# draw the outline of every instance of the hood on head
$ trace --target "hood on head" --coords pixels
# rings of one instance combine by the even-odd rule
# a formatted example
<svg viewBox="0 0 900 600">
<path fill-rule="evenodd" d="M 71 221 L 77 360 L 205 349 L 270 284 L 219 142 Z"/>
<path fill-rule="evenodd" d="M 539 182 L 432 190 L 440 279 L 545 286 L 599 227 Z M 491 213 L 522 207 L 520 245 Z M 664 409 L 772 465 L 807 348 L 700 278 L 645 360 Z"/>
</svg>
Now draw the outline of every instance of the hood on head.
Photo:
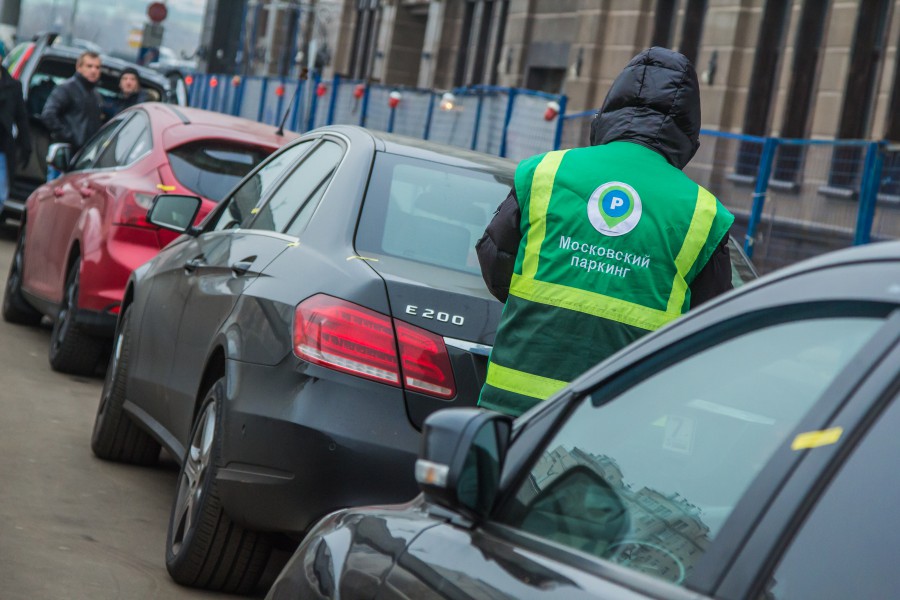
<svg viewBox="0 0 900 600">
<path fill-rule="evenodd" d="M 696 72 L 690 61 L 684 55 L 665 48 L 651 47 L 634 57 L 614 81 L 599 112 L 595 117 L 591 127 L 591 146 L 617 141 L 631 141 L 648 147 L 660 153 L 675 167 L 683 169 L 699 148 L 699 135 L 701 119 L 699 85 Z"/>
</svg>

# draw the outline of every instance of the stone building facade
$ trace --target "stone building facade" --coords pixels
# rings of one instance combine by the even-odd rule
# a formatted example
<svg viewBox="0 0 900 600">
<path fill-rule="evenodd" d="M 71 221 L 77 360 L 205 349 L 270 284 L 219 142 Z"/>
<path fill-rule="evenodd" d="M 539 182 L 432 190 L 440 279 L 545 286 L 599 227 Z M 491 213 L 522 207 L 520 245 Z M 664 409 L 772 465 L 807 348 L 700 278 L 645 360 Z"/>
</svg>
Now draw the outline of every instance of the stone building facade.
<svg viewBox="0 0 900 600">
<path fill-rule="evenodd" d="M 721 131 L 800 138 L 900 139 L 900 64 L 895 60 L 900 32 L 899 0 L 344 0 L 339 22 L 342 31 L 330 69 L 344 75 L 389 84 L 444 89 L 476 83 L 535 89 L 568 95 L 568 112 L 598 108 L 610 84 L 630 57 L 649 45 L 661 45 L 682 51 L 693 60 L 702 79 L 703 126 Z"/>
</svg>

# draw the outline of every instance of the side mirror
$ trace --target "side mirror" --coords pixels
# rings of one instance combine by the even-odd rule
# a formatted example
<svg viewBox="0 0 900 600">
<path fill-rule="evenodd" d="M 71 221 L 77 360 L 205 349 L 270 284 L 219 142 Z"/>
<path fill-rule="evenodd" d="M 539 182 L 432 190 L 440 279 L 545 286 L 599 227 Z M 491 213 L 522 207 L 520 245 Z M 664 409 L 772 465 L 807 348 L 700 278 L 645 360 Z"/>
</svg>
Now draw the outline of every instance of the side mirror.
<svg viewBox="0 0 900 600">
<path fill-rule="evenodd" d="M 460 513 L 476 520 L 486 515 L 492 506 L 499 486 L 500 473 L 509 443 L 513 420 L 508 416 L 480 409 L 441 409 L 429 416 L 424 423 L 420 458 L 416 461 L 415 475 L 420 488 L 429 501 Z"/>
<path fill-rule="evenodd" d="M 190 232 L 201 205 L 202 201 L 199 197 L 193 196 L 169 194 L 159 194 L 154 198 L 153 203 L 148 212 L 147 218 L 149 222 L 162 228 L 180 233 Z"/>
<path fill-rule="evenodd" d="M 72 156 L 71 144 L 66 143 L 53 143 L 49 146 L 46 158 L 47 163 L 51 165 L 60 172 L 68 171 Z"/>
</svg>

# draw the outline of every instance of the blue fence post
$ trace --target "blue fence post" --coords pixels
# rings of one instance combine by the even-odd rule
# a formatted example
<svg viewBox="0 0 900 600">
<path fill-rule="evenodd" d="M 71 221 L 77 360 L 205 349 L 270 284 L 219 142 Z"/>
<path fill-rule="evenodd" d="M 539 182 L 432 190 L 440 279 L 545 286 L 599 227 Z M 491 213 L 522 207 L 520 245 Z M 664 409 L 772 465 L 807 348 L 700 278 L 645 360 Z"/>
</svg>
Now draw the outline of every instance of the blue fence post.
<svg viewBox="0 0 900 600">
<path fill-rule="evenodd" d="M 305 80 L 298 78 L 296 91 L 293 100 L 293 114 L 290 123 L 289 129 L 292 131 L 298 131 L 300 126 L 300 122 L 302 118 L 301 114 L 301 103 L 304 96 L 304 89 L 307 82 Z"/>
<path fill-rule="evenodd" d="M 763 145 L 753 198 L 751 213 L 749 217 L 744 246 L 745 253 L 752 258 L 756 233 L 762 213 L 767 189 L 778 141 L 777 138 L 766 138 Z"/>
<path fill-rule="evenodd" d="M 868 144 L 865 158 L 863 178 L 861 183 L 859 203 L 854 241 L 854 245 L 859 245 L 869 243 L 871 238 L 871 232 L 877 200 L 877 195 L 881 184 L 883 161 L 882 142 L 873 142 Z"/>
<path fill-rule="evenodd" d="M 268 82 L 268 78 L 262 78 L 261 83 L 261 87 L 259 99 L 259 104 L 257 114 L 257 121 L 261 123 L 263 122 L 264 109 L 265 105 L 265 96 L 267 92 Z"/>
<path fill-rule="evenodd" d="M 244 84 L 244 78 L 240 78 L 237 86 L 236 87 L 234 97 L 233 97 L 231 114 L 235 116 L 241 115 L 240 114 L 242 104 Z"/>
<path fill-rule="evenodd" d="M 509 96 L 504 120 L 499 151 L 499 156 L 505 158 L 507 155 L 507 136 L 514 108 L 516 95 L 517 92 L 515 88 L 509 88 L 508 92 Z"/>
<path fill-rule="evenodd" d="M 278 79 L 278 84 L 276 88 L 276 95 L 277 97 L 275 113 L 276 120 L 276 124 L 280 124 L 283 114 L 284 96 L 286 92 L 285 83 L 285 78 Z"/>
<path fill-rule="evenodd" d="M 332 125 L 334 121 L 334 117 L 336 110 L 337 99 L 340 86 L 340 75 L 335 74 L 332 81 L 332 89 L 326 123 L 328 125 Z"/>
<path fill-rule="evenodd" d="M 426 121 L 423 136 L 424 141 L 429 139 L 431 126 L 434 112 L 435 99 L 437 95 L 435 91 L 431 91 L 429 97 L 429 104 L 426 116 Z"/>
<path fill-rule="evenodd" d="M 483 95 L 482 90 L 476 87 L 475 89 L 477 96 L 477 104 L 474 127 L 471 146 L 472 151 L 477 149 L 478 138 L 483 105 Z"/>
<path fill-rule="evenodd" d="M 567 102 L 567 95 L 563 95 L 558 99 L 559 111 L 557 118 L 558 120 L 554 139 L 553 150 L 560 150 L 565 115 Z"/>
<path fill-rule="evenodd" d="M 369 84 L 365 84 L 364 93 L 362 100 L 361 112 L 359 125 L 365 128 L 368 107 L 370 88 Z"/>
<path fill-rule="evenodd" d="M 315 85 L 310 92 L 310 96 L 311 96 L 309 113 L 307 123 L 306 132 L 315 128 L 315 119 L 317 110 L 318 98 L 317 91 L 318 85 L 321 81 L 321 76 L 317 71 L 312 80 Z"/>
</svg>

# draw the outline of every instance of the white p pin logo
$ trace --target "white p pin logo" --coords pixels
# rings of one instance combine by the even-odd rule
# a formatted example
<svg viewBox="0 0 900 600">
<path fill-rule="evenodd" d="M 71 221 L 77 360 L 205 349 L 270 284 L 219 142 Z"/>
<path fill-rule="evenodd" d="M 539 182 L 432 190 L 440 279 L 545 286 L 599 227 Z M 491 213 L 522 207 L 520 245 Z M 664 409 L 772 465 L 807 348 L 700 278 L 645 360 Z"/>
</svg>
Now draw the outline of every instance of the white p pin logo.
<svg viewBox="0 0 900 600">
<path fill-rule="evenodd" d="M 618 197 L 614 197 L 611 201 L 610 206 L 610 210 L 614 211 L 616 209 L 624 205 L 624 203 L 623 199 Z"/>
</svg>

